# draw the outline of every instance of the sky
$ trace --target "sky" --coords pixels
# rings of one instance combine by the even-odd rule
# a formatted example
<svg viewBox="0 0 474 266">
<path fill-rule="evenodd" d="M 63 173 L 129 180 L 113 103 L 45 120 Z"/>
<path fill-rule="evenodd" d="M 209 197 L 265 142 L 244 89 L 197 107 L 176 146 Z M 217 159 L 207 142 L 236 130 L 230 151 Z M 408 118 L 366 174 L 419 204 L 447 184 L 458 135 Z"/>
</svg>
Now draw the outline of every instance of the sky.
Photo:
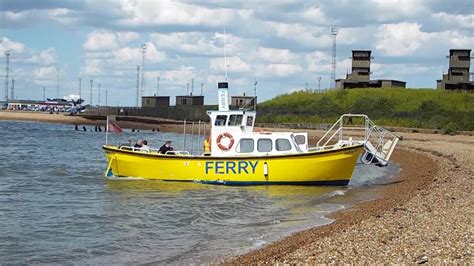
<svg viewBox="0 0 474 266">
<path fill-rule="evenodd" d="M 219 1 L 83 0 L 0 0 L 0 74 L 5 77 L 5 50 L 10 52 L 10 74 L 15 80 L 15 99 L 42 99 L 44 86 L 46 97 L 53 98 L 57 96 L 58 72 L 60 96 L 79 93 L 79 78 L 82 79 L 81 97 L 90 103 L 90 80 L 93 80 L 92 104 L 98 104 L 100 82 L 100 105 L 127 106 L 136 106 L 137 65 L 142 65 L 142 45 L 146 43 L 144 77 L 144 95 L 170 96 L 173 105 L 175 95 L 184 95 L 192 89 L 194 95 L 200 95 L 202 86 L 206 104 L 217 104 L 217 82 L 225 80 L 226 64 L 230 95 L 254 95 L 254 84 L 257 80 L 257 93 L 259 101 L 268 100 L 278 95 L 307 88 L 312 90 L 325 89 L 331 86 L 332 37 L 330 27 L 338 27 L 336 78 L 343 78 L 350 71 L 351 49 L 372 50 L 372 79 L 394 79 L 406 81 L 409 88 L 435 88 L 436 82 L 448 68 L 447 55 L 452 48 L 474 49 L 474 0 L 381 0 L 359 1 L 352 0 L 280 1 Z M 0 94 L 4 100 L 4 86 L 2 81 Z"/>
</svg>

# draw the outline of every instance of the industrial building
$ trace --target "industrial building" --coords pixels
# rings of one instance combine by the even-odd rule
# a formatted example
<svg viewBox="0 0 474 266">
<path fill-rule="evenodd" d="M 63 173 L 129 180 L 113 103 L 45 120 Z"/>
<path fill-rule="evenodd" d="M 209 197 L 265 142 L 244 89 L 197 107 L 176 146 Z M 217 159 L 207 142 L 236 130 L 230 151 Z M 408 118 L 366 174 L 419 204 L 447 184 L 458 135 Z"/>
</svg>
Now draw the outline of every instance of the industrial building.
<svg viewBox="0 0 474 266">
<path fill-rule="evenodd" d="M 406 82 L 397 80 L 386 79 L 370 80 L 370 73 L 371 75 L 370 66 L 372 57 L 370 50 L 352 50 L 352 66 L 351 73 L 347 74 L 345 79 L 336 79 L 336 88 L 340 89 L 363 88 L 406 88 Z"/>
<path fill-rule="evenodd" d="M 142 107 L 145 108 L 151 108 L 155 109 L 162 108 L 166 108 L 170 106 L 170 97 L 168 96 L 143 96 L 142 99 Z"/>
<path fill-rule="evenodd" d="M 190 95 L 187 95 L 183 96 L 176 96 L 176 106 L 203 106 L 204 104 L 204 96 L 196 96 Z"/>
<path fill-rule="evenodd" d="M 463 90 L 474 91 L 474 81 L 470 81 L 470 63 L 471 55 L 470 57 L 471 49 L 450 49 L 448 59 L 449 57 L 449 65 L 448 72 L 444 74 L 441 80 L 437 80 L 437 89 L 448 90 Z"/>
<path fill-rule="evenodd" d="M 256 102 L 256 97 L 252 96 L 246 96 L 244 92 L 243 96 L 231 96 L 231 106 L 237 108 L 242 108 L 246 107 L 249 108 L 253 108 L 253 107 Z"/>
</svg>

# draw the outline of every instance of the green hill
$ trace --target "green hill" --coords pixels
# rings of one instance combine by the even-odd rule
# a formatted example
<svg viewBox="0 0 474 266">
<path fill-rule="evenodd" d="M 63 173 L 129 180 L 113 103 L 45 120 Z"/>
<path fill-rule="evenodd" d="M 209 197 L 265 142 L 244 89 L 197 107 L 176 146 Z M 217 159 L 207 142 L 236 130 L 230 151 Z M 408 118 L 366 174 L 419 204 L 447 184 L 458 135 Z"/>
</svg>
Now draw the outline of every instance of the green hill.
<svg viewBox="0 0 474 266">
<path fill-rule="evenodd" d="M 281 95 L 258 105 L 259 118 L 257 122 L 278 123 L 334 123 L 342 113 L 359 113 L 366 114 L 372 119 L 381 125 L 390 126 L 426 128 L 442 129 L 446 131 L 466 130 L 474 131 L 474 93 L 426 89 L 371 89 L 334 90 L 322 93 L 300 91 L 288 94 Z"/>
</svg>

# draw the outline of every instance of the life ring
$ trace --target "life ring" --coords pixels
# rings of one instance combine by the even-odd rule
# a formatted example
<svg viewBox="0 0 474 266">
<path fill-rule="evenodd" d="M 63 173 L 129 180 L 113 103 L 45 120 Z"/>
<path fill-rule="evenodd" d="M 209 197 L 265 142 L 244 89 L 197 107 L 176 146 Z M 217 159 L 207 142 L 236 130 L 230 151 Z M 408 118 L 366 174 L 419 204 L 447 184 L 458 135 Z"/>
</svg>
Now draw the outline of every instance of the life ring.
<svg viewBox="0 0 474 266">
<path fill-rule="evenodd" d="M 230 133 L 224 132 L 226 133 L 223 133 L 218 136 L 216 141 L 218 146 L 221 150 L 226 151 L 230 150 L 234 143 L 234 139 L 233 137 Z M 221 141 L 224 137 L 228 138 L 230 140 L 228 145 L 226 146 L 225 147 L 222 143 L 221 145 Z"/>
</svg>

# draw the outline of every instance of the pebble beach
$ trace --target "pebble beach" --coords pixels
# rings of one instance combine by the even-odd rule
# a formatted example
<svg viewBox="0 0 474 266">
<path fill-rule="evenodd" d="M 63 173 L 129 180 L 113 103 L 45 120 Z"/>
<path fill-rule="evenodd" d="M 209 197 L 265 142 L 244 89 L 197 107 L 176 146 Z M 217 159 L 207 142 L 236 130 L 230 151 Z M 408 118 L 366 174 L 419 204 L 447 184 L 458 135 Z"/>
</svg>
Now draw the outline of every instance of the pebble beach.
<svg viewBox="0 0 474 266">
<path fill-rule="evenodd" d="M 473 203 L 472 187 L 474 175 L 473 167 L 474 137 L 419 134 L 403 134 L 404 139 L 393 158 L 403 169 L 393 182 L 382 187 L 382 198 L 358 204 L 349 209 L 338 212 L 330 216 L 336 221 L 328 225 L 297 233 L 263 248 L 224 262 L 222 264 L 315 263 L 368 263 L 372 264 L 387 263 L 421 264 L 426 262 L 436 264 L 449 263 L 472 264 L 473 230 Z"/>
</svg>

